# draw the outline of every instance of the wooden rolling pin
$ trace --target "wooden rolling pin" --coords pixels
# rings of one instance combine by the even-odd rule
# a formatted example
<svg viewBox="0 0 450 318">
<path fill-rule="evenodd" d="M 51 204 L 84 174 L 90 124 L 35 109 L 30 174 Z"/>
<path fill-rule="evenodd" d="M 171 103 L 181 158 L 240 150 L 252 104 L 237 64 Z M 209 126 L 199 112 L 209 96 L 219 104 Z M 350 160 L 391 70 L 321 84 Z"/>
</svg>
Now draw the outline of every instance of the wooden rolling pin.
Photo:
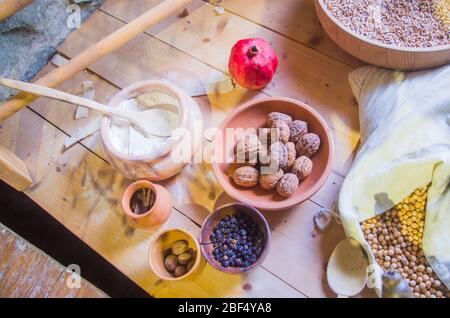
<svg viewBox="0 0 450 318">
<path fill-rule="evenodd" d="M 20 10 L 32 2 L 34 1 L 32 0 L 3 0 L 1 1 L 0 2 L 0 21 L 10 16 L 16 12 Z"/>
<path fill-rule="evenodd" d="M 184 8 L 184 7 L 193 0 L 166 0 L 108 36 L 75 57 L 63 66 L 46 75 L 34 83 L 44 86 L 54 87 L 65 81 L 75 74 L 85 69 L 91 64 L 115 50 L 146 30 L 154 24 L 159 22 L 168 16 Z M 26 106 L 38 97 L 28 93 L 20 93 L 12 99 L 0 106 L 0 121 L 4 120 Z"/>
</svg>

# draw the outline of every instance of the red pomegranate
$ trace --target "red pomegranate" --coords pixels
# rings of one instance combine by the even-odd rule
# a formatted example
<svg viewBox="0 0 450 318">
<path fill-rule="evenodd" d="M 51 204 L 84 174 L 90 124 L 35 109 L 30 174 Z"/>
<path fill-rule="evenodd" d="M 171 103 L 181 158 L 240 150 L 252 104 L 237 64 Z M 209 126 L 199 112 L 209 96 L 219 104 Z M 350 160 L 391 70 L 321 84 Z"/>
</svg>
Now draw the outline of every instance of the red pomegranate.
<svg viewBox="0 0 450 318">
<path fill-rule="evenodd" d="M 232 47 L 229 60 L 229 71 L 237 83 L 242 86 L 249 89 L 260 89 L 266 86 L 272 79 L 276 71 L 278 64 L 278 59 L 274 50 L 267 41 L 260 38 L 241 39 Z"/>
</svg>

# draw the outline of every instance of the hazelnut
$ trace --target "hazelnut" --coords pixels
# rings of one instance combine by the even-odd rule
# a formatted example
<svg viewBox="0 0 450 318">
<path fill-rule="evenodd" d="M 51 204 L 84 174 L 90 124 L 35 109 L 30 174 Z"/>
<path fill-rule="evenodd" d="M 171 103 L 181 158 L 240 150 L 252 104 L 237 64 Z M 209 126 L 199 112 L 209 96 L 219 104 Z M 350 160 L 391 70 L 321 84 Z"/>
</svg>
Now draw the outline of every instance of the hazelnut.
<svg viewBox="0 0 450 318">
<path fill-rule="evenodd" d="M 279 180 L 283 177 L 284 173 L 282 169 L 279 169 L 277 173 L 273 174 L 261 174 L 259 178 L 259 183 L 262 188 L 269 190 L 274 190 L 277 186 Z"/>
<path fill-rule="evenodd" d="M 250 166 L 246 166 L 236 169 L 233 175 L 233 179 L 236 184 L 243 187 L 252 187 L 258 184 L 259 175 L 259 171 L 255 168 Z"/>
<path fill-rule="evenodd" d="M 276 129 L 278 129 L 279 139 L 282 143 L 286 144 L 289 140 L 290 134 L 290 130 L 288 125 L 285 121 L 279 120 L 277 120 L 272 123 L 271 128 Z M 273 132 L 272 130 L 271 135 Z"/>
<path fill-rule="evenodd" d="M 299 120 L 295 120 L 288 124 L 290 130 L 290 134 L 289 141 L 296 143 L 297 143 L 300 137 L 305 134 L 308 133 L 307 123 L 304 121 Z"/>
<path fill-rule="evenodd" d="M 170 254 L 166 256 L 164 260 L 164 265 L 167 271 L 172 272 L 174 271 L 178 264 L 177 256 L 173 255 L 174 254 Z"/>
<path fill-rule="evenodd" d="M 291 169 L 294 164 L 297 157 L 295 146 L 296 145 L 292 142 L 287 142 L 286 145 L 288 152 L 288 156 L 286 165 L 282 168 L 286 170 L 286 171 Z"/>
<path fill-rule="evenodd" d="M 300 155 L 304 155 L 308 157 L 312 156 L 319 150 L 320 146 L 320 140 L 319 136 L 313 133 L 308 133 L 306 134 L 301 136 L 298 141 L 296 145 L 297 154 Z"/>
<path fill-rule="evenodd" d="M 271 112 L 270 114 L 269 112 L 267 119 L 267 123 L 268 127 L 272 127 L 273 122 L 280 120 L 284 121 L 287 123 L 293 122 L 292 121 L 292 117 L 286 114 L 278 112 Z"/>
<path fill-rule="evenodd" d="M 279 181 L 276 189 L 277 189 L 278 194 L 284 197 L 289 197 L 293 195 L 298 188 L 299 184 L 299 180 L 297 176 L 295 174 L 291 173 L 286 173 Z"/>
<path fill-rule="evenodd" d="M 313 166 L 312 160 L 305 156 L 301 156 L 296 159 L 292 168 L 292 173 L 294 173 L 298 177 L 300 181 L 305 179 L 311 173 Z"/>
</svg>

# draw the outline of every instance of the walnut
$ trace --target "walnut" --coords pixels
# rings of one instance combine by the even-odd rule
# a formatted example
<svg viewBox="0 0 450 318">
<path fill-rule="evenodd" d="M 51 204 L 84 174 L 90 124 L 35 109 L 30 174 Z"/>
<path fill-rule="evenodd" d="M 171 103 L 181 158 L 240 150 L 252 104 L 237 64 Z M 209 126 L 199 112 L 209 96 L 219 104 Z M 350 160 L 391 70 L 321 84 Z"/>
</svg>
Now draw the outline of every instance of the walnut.
<svg viewBox="0 0 450 318">
<path fill-rule="evenodd" d="M 238 168 L 244 166 L 255 166 L 257 165 L 257 161 L 251 160 L 253 161 L 247 160 L 241 160 L 243 159 L 242 158 L 238 158 L 238 156 L 236 153 L 233 158 L 233 162 L 230 164 Z M 242 159 L 240 160 L 238 159 Z"/>
<path fill-rule="evenodd" d="M 286 143 L 286 145 L 288 152 L 288 156 L 286 165 L 282 167 L 285 171 L 288 171 L 293 165 L 296 159 L 297 155 L 295 144 L 291 142 Z"/>
<path fill-rule="evenodd" d="M 270 155 L 269 152 L 266 147 L 261 146 L 261 147 L 258 153 L 258 164 L 263 165 L 261 166 L 269 165 L 271 161 Z"/>
<path fill-rule="evenodd" d="M 268 116 L 267 123 L 268 127 L 272 127 L 273 122 L 279 120 L 286 121 L 284 122 L 288 123 L 292 122 L 292 117 L 286 114 L 278 112 L 272 112 L 268 114 Z"/>
<path fill-rule="evenodd" d="M 272 123 L 271 128 L 273 128 L 278 129 L 279 139 L 281 142 L 285 144 L 286 143 L 289 141 L 290 131 L 288 124 L 284 121 L 280 120 L 277 120 Z"/>
<path fill-rule="evenodd" d="M 266 146 L 266 147 L 270 146 L 271 142 L 271 129 L 269 128 L 260 128 L 259 131 L 259 137 L 260 143 L 263 147 Z"/>
<path fill-rule="evenodd" d="M 296 159 L 294 164 L 292 168 L 292 173 L 294 173 L 298 177 L 300 181 L 306 178 L 311 173 L 313 166 L 313 162 L 308 157 L 304 156 L 301 156 Z"/>
<path fill-rule="evenodd" d="M 248 134 L 241 138 L 237 143 L 235 149 L 235 163 L 256 163 L 261 144 L 257 135 L 255 134 Z"/>
<path fill-rule="evenodd" d="M 271 174 L 261 174 L 259 178 L 259 183 L 262 188 L 269 190 L 274 190 L 276 187 L 279 180 L 283 177 L 284 173 L 282 169 L 279 169 L 277 173 Z"/>
<path fill-rule="evenodd" d="M 319 150 L 320 146 L 320 140 L 319 136 L 313 133 L 308 133 L 306 134 L 301 136 L 298 141 L 296 145 L 297 154 L 300 155 L 304 155 L 308 157 L 312 156 Z"/>
<path fill-rule="evenodd" d="M 297 176 L 295 174 L 291 173 L 286 173 L 280 180 L 277 185 L 277 186 L 276 190 L 279 195 L 283 197 L 289 197 L 293 195 L 296 191 L 298 188 L 299 184 L 299 180 Z"/>
<path fill-rule="evenodd" d="M 246 166 L 236 169 L 233 175 L 233 179 L 236 184 L 243 187 L 252 187 L 258 184 L 259 176 L 259 172 L 256 168 L 249 166 Z"/>
<path fill-rule="evenodd" d="M 231 176 L 234 174 L 235 170 L 241 167 L 248 166 L 253 166 L 253 167 L 257 165 L 257 162 L 247 162 L 249 161 L 242 162 L 238 162 L 237 157 L 237 155 L 234 155 L 233 160 L 228 166 L 226 172 L 227 175 Z"/>
<path fill-rule="evenodd" d="M 276 171 L 280 168 L 285 167 L 288 161 L 288 151 L 287 146 L 280 142 L 276 142 L 270 146 L 270 162 L 269 162 L 271 166 L 276 165 Z"/>
<path fill-rule="evenodd" d="M 288 124 L 290 130 L 290 134 L 289 141 L 295 143 L 297 143 L 300 137 L 305 134 L 308 133 L 307 123 L 304 121 L 299 120 L 295 120 Z"/>
</svg>

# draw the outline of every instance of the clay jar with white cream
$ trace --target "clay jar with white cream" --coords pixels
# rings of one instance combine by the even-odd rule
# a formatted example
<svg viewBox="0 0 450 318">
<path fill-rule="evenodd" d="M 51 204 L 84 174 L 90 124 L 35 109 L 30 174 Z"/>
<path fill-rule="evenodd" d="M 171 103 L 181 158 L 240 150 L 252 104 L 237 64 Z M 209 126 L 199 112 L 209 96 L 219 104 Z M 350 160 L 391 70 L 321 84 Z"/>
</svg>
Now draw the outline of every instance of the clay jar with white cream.
<svg viewBox="0 0 450 318">
<path fill-rule="evenodd" d="M 145 179 L 156 181 L 166 179 L 180 172 L 183 167 L 190 162 L 195 153 L 201 149 L 203 120 L 198 106 L 192 98 L 180 89 L 170 84 L 160 81 L 151 80 L 136 83 L 127 87 L 114 96 L 108 105 L 130 111 L 142 111 L 149 112 L 148 128 L 159 136 L 143 134 L 141 129 L 132 125 L 126 120 L 116 117 L 112 118 L 106 116 L 102 119 L 101 130 L 101 138 L 104 149 L 110 163 L 129 179 Z M 170 107 L 154 108 L 155 105 L 168 105 Z"/>
</svg>

